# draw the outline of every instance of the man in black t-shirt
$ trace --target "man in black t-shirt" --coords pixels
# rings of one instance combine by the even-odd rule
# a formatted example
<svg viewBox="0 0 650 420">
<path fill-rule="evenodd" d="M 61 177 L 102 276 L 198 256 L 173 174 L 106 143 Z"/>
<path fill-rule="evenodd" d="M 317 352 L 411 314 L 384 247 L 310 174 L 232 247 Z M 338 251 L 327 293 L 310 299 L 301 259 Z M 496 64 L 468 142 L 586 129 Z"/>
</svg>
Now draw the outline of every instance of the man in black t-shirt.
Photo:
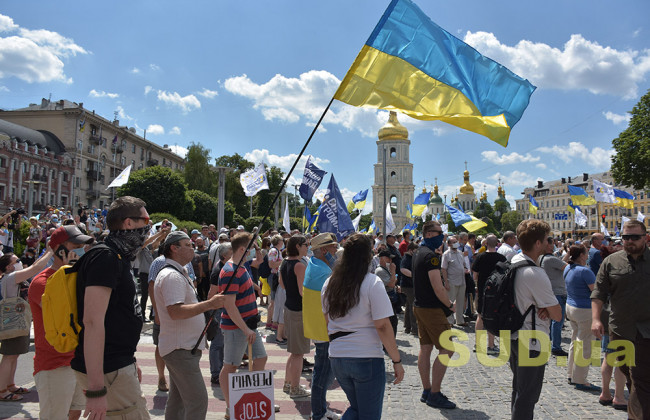
<svg viewBox="0 0 650 420">
<path fill-rule="evenodd" d="M 495 235 L 491 234 L 486 237 L 486 251 L 475 256 L 472 266 L 472 272 L 474 280 L 477 285 L 478 296 L 477 305 L 478 316 L 475 326 L 475 332 L 479 330 L 483 330 L 482 312 L 483 308 L 485 283 L 498 262 L 506 262 L 506 256 L 496 252 L 496 247 L 498 240 Z M 494 335 L 488 332 L 488 341 L 487 354 L 498 356 L 499 350 L 494 343 Z"/>
<path fill-rule="evenodd" d="M 440 249 L 443 243 L 444 235 L 439 223 L 433 220 L 425 223 L 423 227 L 423 239 L 422 246 L 416 250 L 413 259 L 412 268 L 414 292 L 414 311 L 417 321 L 420 340 L 420 351 L 418 357 L 418 367 L 423 387 L 421 401 L 434 408 L 452 409 L 456 407 L 441 391 L 441 384 L 447 367 L 440 360 L 439 356 L 443 354 L 451 358 L 454 352 L 443 348 L 440 343 L 440 335 L 451 328 L 447 318 L 453 311 L 455 305 L 450 300 L 442 280 L 440 269 L 441 258 Z M 431 368 L 430 357 L 434 346 L 440 351 Z"/>
<path fill-rule="evenodd" d="M 143 200 L 125 195 L 115 200 L 109 208 L 106 220 L 110 232 L 105 242 L 106 246 L 90 251 L 80 261 L 77 282 L 77 299 L 79 320 L 82 326 L 71 367 L 76 371 L 77 385 L 86 392 L 86 413 L 92 419 L 99 419 L 116 412 L 128 411 L 130 416 L 145 419 L 150 418 L 145 399 L 140 386 L 141 374 L 134 356 L 143 324 L 140 306 L 136 296 L 136 290 L 131 271 L 131 262 L 144 242 L 149 230 L 149 217 Z"/>
</svg>

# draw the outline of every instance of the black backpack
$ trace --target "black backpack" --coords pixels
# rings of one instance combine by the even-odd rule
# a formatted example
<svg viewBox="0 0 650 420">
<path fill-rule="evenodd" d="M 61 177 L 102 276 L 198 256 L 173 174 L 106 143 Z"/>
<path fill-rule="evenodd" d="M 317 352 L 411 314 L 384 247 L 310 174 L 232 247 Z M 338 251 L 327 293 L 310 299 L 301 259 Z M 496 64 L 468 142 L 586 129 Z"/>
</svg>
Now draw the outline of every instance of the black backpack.
<svg viewBox="0 0 650 420">
<path fill-rule="evenodd" d="M 258 275 L 259 277 L 267 279 L 268 277 L 271 273 L 271 269 L 269 265 L 268 258 L 268 252 L 264 257 L 263 262 L 259 265 L 258 270 Z"/>
<path fill-rule="evenodd" d="M 515 299 L 514 282 L 517 269 L 526 266 L 536 266 L 533 262 L 526 260 L 512 264 L 509 262 L 497 262 L 495 268 L 486 281 L 484 295 L 483 309 L 481 316 L 486 330 L 491 333 L 497 336 L 501 330 L 508 330 L 513 333 L 522 327 L 526 316 L 531 313 L 533 331 L 535 328 L 535 305 L 530 305 L 523 315 L 515 306 Z"/>
</svg>

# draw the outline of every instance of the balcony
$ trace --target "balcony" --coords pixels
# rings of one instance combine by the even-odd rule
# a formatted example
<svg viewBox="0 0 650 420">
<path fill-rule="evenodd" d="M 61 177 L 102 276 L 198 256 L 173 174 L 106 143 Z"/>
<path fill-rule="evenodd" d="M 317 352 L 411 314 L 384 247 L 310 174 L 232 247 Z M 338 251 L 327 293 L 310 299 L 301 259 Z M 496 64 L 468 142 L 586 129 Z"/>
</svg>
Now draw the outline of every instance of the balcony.
<svg viewBox="0 0 650 420">
<path fill-rule="evenodd" d="M 91 135 L 89 138 L 89 140 L 91 144 L 100 145 L 102 144 L 103 140 L 100 136 L 96 135 Z"/>
<path fill-rule="evenodd" d="M 87 149 L 87 153 L 92 156 L 97 156 L 98 154 L 98 149 L 92 146 L 88 146 Z"/>
<path fill-rule="evenodd" d="M 86 171 L 87 173 L 87 177 L 88 179 L 97 180 L 99 176 L 99 172 L 95 169 L 87 169 Z"/>
<path fill-rule="evenodd" d="M 147 160 L 147 166 L 149 167 L 158 165 L 159 162 L 158 159 L 155 159 L 151 158 Z"/>
<path fill-rule="evenodd" d="M 100 194 L 100 191 L 96 190 L 87 190 L 86 195 L 87 198 L 90 199 L 95 199 L 99 198 Z"/>
<path fill-rule="evenodd" d="M 122 154 L 124 151 L 124 149 L 122 145 L 117 144 L 113 144 L 111 147 L 111 151 L 115 154 Z"/>
</svg>

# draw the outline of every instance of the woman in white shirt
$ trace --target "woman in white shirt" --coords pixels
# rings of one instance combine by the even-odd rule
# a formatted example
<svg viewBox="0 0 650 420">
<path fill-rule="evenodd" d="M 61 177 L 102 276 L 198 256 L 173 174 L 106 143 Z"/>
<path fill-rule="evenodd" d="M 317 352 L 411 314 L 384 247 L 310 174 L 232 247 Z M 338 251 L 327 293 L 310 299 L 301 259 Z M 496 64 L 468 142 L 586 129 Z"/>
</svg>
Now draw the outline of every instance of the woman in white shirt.
<svg viewBox="0 0 650 420">
<path fill-rule="evenodd" d="M 328 325 L 328 332 L 330 340 L 329 354 L 332 368 L 350 403 L 346 414 L 351 418 L 380 419 L 381 415 L 385 385 L 385 367 L 382 343 L 393 363 L 395 372 L 395 384 L 400 383 L 404 376 L 404 371 L 389 319 L 394 314 L 383 283 L 374 273 L 368 273 L 368 268 L 372 258 L 372 244 L 368 235 L 354 234 L 345 243 L 342 258 L 335 267 L 331 277 L 324 284 L 321 297 L 323 308 Z"/>
</svg>

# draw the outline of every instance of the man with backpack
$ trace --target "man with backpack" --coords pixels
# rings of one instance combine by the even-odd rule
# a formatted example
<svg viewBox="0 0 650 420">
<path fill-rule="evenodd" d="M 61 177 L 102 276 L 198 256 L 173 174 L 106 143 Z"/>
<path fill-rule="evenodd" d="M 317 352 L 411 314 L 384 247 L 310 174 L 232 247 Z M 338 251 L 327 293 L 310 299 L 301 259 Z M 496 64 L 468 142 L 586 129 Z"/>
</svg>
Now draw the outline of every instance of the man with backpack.
<svg viewBox="0 0 650 420">
<path fill-rule="evenodd" d="M 535 330 L 548 337 L 550 330 L 550 319 L 557 321 L 561 320 L 562 310 L 552 289 L 550 281 L 545 271 L 534 263 L 546 250 L 546 239 L 551 229 L 546 222 L 536 219 L 528 219 L 519 224 L 516 234 L 522 253 L 514 255 L 511 261 L 512 265 L 526 262 L 527 265 L 517 269 L 514 276 L 514 300 L 516 308 L 521 314 L 530 313 L 525 318 L 521 327 L 511 335 L 510 352 L 510 367 L 513 373 L 511 409 L 511 419 L 532 419 L 535 405 L 539 399 L 542 387 L 546 363 L 539 366 L 527 366 L 520 364 L 520 354 L 518 344 L 518 332 L 525 330 Z M 531 359 L 540 356 L 542 350 L 547 354 L 548 348 L 542 349 L 540 340 L 531 339 L 526 345 Z"/>
<path fill-rule="evenodd" d="M 48 278 L 64 265 L 68 264 L 79 258 L 76 252 L 81 253 L 85 244 L 90 244 L 95 240 L 91 237 L 83 234 L 77 226 L 72 225 L 61 227 L 55 230 L 50 239 L 49 245 L 54 251 L 53 264 L 36 275 L 30 283 L 28 297 L 34 324 L 34 378 L 39 397 L 40 419 L 57 419 L 72 418 L 79 418 L 85 405 L 85 398 L 81 390 L 76 388 L 76 381 L 75 374 L 69 364 L 75 352 L 59 353 L 46 339 L 46 334 L 43 322 L 43 313 L 41 299 L 46 287 Z"/>
<path fill-rule="evenodd" d="M 145 400 L 140 384 L 141 374 L 134 356 L 139 341 L 143 323 L 140 306 L 136 296 L 136 290 L 131 271 L 131 262 L 147 237 L 150 227 L 144 200 L 124 195 L 118 198 L 111 205 L 105 218 L 109 232 L 104 245 L 98 245 L 99 249 L 91 249 L 88 256 L 79 261 L 77 289 L 78 318 L 82 326 L 77 347 L 71 365 L 76 372 L 78 388 L 85 390 L 86 400 L 85 416 L 92 420 L 96 420 L 115 414 L 125 414 L 142 419 L 150 419 Z"/>
</svg>

